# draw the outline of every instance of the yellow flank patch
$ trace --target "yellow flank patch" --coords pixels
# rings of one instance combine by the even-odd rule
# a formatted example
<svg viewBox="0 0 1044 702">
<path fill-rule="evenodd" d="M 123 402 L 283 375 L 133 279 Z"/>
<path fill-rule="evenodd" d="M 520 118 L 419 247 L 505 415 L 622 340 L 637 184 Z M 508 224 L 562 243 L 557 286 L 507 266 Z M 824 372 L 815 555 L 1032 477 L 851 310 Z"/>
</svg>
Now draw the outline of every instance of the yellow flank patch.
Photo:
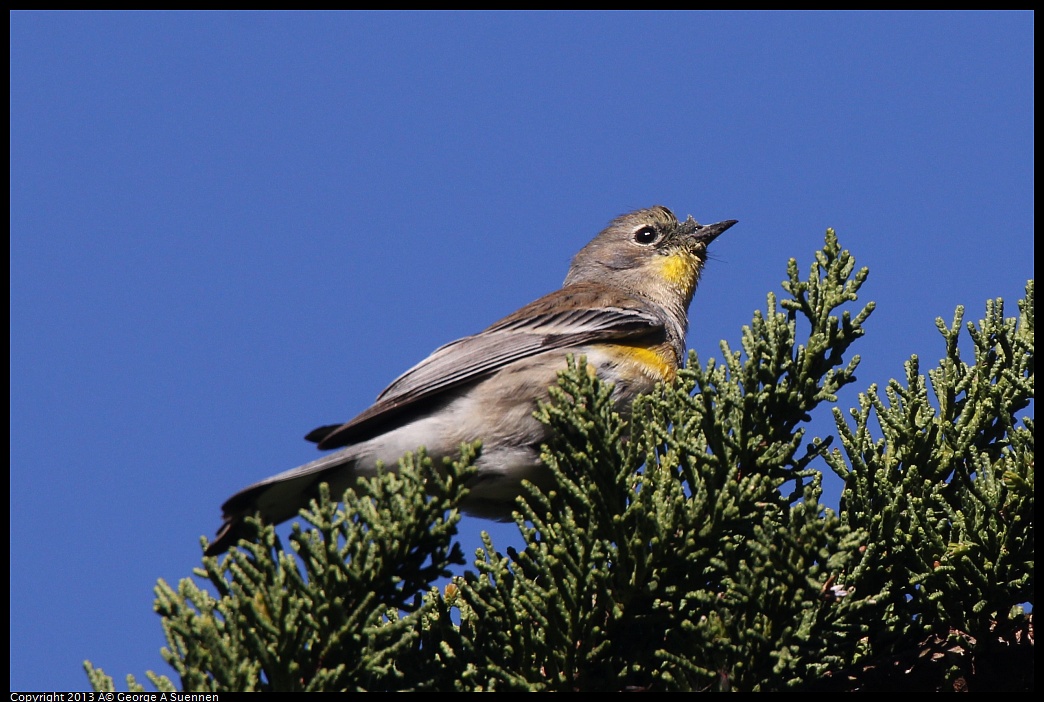
<svg viewBox="0 0 1044 702">
<path fill-rule="evenodd" d="M 666 346 L 645 347 L 615 343 L 610 346 L 618 357 L 619 363 L 634 366 L 645 375 L 659 380 L 670 381 L 676 376 L 677 364 L 673 350 Z"/>
<path fill-rule="evenodd" d="M 694 286 L 697 269 L 697 261 L 692 254 L 682 251 L 678 251 L 664 257 L 661 266 L 661 274 L 667 283 L 682 290 L 689 291 Z"/>
</svg>

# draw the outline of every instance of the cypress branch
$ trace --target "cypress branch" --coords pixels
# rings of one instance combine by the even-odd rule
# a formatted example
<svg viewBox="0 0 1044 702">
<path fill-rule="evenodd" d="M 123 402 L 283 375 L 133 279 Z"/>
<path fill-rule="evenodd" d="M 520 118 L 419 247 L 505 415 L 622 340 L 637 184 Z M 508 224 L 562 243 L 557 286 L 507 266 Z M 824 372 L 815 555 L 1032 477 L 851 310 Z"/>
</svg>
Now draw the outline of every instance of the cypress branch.
<svg viewBox="0 0 1044 702">
<path fill-rule="evenodd" d="M 212 559 L 175 588 L 160 580 L 155 601 L 169 642 L 163 654 L 179 681 L 147 673 L 158 690 L 782 690 L 1033 689 L 1032 617 L 1021 610 L 1034 599 L 1033 417 L 1019 416 L 1033 400 L 1033 281 L 1028 282 L 1018 317 L 1005 318 L 1002 300 L 987 301 L 985 318 L 967 325 L 960 307 L 950 324 L 938 320 L 944 356 L 925 376 L 917 356 L 906 362 L 902 379 L 866 389 L 847 413 L 833 406 L 841 389 L 855 382 L 859 357 L 849 355 L 874 307 L 857 303 L 866 275 L 830 229 L 805 278 L 790 260 L 781 299 L 773 295 L 740 334 L 740 351 L 722 341 L 722 359 L 703 362 L 692 353 L 676 382 L 636 401 L 628 417 L 616 413 L 608 387 L 587 373 L 582 359 L 572 360 L 536 416 L 554 430 L 542 458 L 555 477 L 552 490 L 528 489 L 514 514 L 525 548 L 500 553 L 488 534 L 467 571 L 450 576 L 465 561 L 455 537 L 461 502 L 478 448 L 465 445 L 459 461 L 436 466 L 421 453 L 339 497 L 323 491 L 283 546 L 272 529 L 257 523 L 258 542 Z M 833 411 L 838 435 L 805 441 L 810 415 L 824 403 Z M 821 505 L 823 465 L 846 481 L 838 511 Z M 95 690 L 114 690 L 112 678 L 87 663 L 88 678 Z M 973 355 L 962 361 L 960 343 L 966 330 Z M 128 688 L 143 689 L 130 675 Z"/>
</svg>

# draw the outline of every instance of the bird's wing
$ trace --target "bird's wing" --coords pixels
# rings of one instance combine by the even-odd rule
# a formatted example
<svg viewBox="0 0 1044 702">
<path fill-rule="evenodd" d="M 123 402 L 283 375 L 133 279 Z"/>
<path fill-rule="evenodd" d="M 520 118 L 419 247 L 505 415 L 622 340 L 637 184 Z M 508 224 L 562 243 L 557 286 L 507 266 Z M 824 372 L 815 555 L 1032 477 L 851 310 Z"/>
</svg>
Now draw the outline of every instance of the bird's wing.
<svg viewBox="0 0 1044 702">
<path fill-rule="evenodd" d="M 378 397 L 376 403 L 346 424 L 319 427 L 306 437 L 324 449 L 337 448 L 369 437 L 380 424 L 394 416 L 421 408 L 447 390 L 488 376 L 510 363 L 547 351 L 579 346 L 596 341 L 625 339 L 643 337 L 663 331 L 664 323 L 651 306 L 631 298 L 611 299 L 606 306 L 605 292 L 578 285 L 576 290 L 564 288 L 534 302 L 476 335 L 462 338 L 436 349 L 432 354 L 397 378 Z"/>
</svg>

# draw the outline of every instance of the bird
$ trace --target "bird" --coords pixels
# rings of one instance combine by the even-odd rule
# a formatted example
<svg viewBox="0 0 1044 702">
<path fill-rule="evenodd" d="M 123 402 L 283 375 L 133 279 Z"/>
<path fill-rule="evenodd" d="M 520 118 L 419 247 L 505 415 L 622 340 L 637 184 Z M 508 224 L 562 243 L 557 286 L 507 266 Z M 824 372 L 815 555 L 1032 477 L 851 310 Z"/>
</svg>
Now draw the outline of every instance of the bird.
<svg viewBox="0 0 1044 702">
<path fill-rule="evenodd" d="M 539 454 L 551 431 L 533 415 L 567 365 L 567 356 L 586 359 L 588 370 L 612 385 L 613 405 L 624 415 L 637 395 L 652 391 L 658 382 L 671 382 L 683 362 L 689 307 L 707 259 L 707 245 L 736 223 L 736 219 L 701 225 L 690 216 L 681 222 L 669 208 L 658 205 L 618 216 L 575 255 L 561 288 L 537 299 L 480 332 L 443 345 L 390 383 L 369 408 L 346 423 L 321 426 L 305 436 L 321 450 L 337 450 L 313 461 L 257 482 L 232 495 L 222 504 L 222 525 L 204 553 L 210 557 L 225 552 L 244 537 L 246 517 L 259 514 L 265 523 L 280 523 L 293 517 L 316 496 L 319 483 L 328 483 L 332 495 L 340 495 L 360 477 L 375 474 L 379 464 L 394 469 L 402 455 L 423 447 L 432 458 L 457 456 L 463 443 L 482 442 L 475 473 L 461 507 L 465 513 L 496 520 L 508 520 L 524 480 L 546 487 L 551 477 Z"/>
</svg>

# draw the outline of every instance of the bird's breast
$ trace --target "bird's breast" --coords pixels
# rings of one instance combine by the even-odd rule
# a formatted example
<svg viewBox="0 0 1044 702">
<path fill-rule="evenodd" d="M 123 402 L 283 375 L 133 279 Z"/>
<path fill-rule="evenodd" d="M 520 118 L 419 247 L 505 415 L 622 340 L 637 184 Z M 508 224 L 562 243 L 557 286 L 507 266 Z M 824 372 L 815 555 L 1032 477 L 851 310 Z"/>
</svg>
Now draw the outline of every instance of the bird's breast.
<svg viewBox="0 0 1044 702">
<path fill-rule="evenodd" d="M 651 345 L 620 343 L 607 344 L 592 347 L 588 355 L 589 363 L 594 363 L 599 374 L 603 379 L 617 383 L 622 379 L 630 383 L 645 386 L 639 391 L 644 392 L 652 389 L 657 381 L 670 382 L 675 378 L 679 364 L 677 353 L 670 343 L 660 343 Z"/>
</svg>

